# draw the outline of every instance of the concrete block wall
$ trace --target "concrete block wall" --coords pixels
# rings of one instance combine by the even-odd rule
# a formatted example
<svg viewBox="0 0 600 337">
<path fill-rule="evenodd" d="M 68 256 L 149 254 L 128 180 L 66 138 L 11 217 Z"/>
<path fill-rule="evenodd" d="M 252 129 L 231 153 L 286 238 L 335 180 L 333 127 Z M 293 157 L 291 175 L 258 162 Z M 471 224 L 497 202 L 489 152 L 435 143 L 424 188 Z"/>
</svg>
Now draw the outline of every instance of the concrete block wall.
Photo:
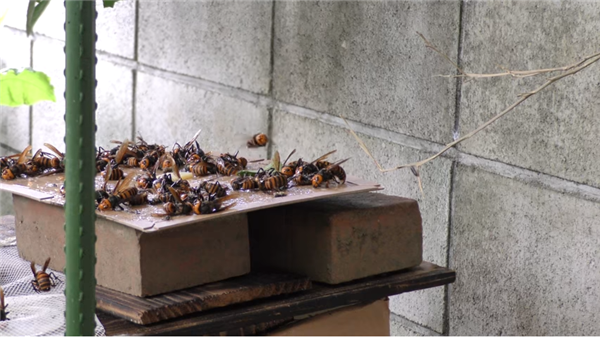
<svg viewBox="0 0 600 337">
<path fill-rule="evenodd" d="M 457 281 L 453 285 L 398 296 L 390 300 L 392 332 L 400 335 L 600 334 L 596 312 L 600 312 L 599 257 L 600 176 L 597 172 L 600 83 L 598 64 L 545 90 L 484 131 L 421 169 L 425 194 L 421 195 L 413 175 L 407 170 L 381 174 L 349 134 L 339 115 L 345 116 L 383 166 L 389 167 L 426 158 L 515 102 L 517 94 L 539 87 L 546 77 L 480 79 L 464 82 L 435 75 L 457 73 L 452 66 L 424 45 L 415 32 L 423 33 L 456 63 L 473 73 L 500 72 L 498 65 L 518 70 L 557 67 L 571 64 L 597 51 L 600 3 L 588 1 L 480 1 L 458 0 L 420 1 L 232 1 L 228 2 L 121 0 L 114 9 L 98 9 L 98 141 L 101 146 L 111 139 L 131 138 L 140 133 L 148 140 L 167 144 L 187 139 L 202 127 L 201 144 L 229 152 L 241 147 L 237 136 L 265 130 L 272 137 L 270 147 L 247 154 L 261 158 L 278 150 L 283 156 L 295 148 L 303 158 L 315 157 L 337 148 L 335 159 L 352 158 L 344 165 L 349 174 L 380 182 L 388 193 L 418 199 L 423 217 L 424 259 L 457 270 Z M 30 42 L 23 33 L 25 11 L 14 8 L 0 37 L 0 63 L 30 66 L 49 72 L 57 88 L 58 103 L 1 111 L 0 152 L 12 153 L 31 143 L 55 142 L 62 147 L 62 63 L 47 61 L 46 54 L 60 56 L 63 42 L 61 2 L 56 2 L 39 22 L 37 36 Z"/>
</svg>

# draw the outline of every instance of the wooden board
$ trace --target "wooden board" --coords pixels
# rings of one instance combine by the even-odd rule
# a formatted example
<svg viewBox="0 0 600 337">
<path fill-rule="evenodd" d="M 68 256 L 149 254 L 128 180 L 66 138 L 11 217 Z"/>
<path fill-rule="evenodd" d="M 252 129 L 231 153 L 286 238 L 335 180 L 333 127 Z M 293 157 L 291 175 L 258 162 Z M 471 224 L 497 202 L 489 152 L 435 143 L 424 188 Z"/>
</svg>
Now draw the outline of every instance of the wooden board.
<svg viewBox="0 0 600 337">
<path fill-rule="evenodd" d="M 313 289 L 282 297 L 259 300 L 239 305 L 217 309 L 147 326 L 137 325 L 127 321 L 98 311 L 98 317 L 104 326 L 107 335 L 210 335 L 258 324 L 326 310 L 352 304 L 367 303 L 393 295 L 439 286 L 454 282 L 455 278 L 455 271 L 432 264 L 424 261 L 420 266 L 403 271 L 385 274 L 334 286 L 319 284 L 313 284 Z"/>
<path fill-rule="evenodd" d="M 213 214 L 176 216 L 168 220 L 151 216 L 152 213 L 163 213 L 162 205 L 150 205 L 131 207 L 125 206 L 125 211 L 95 211 L 98 216 L 144 232 L 151 232 L 174 227 L 191 224 L 239 213 L 244 213 L 257 210 L 337 196 L 373 191 L 383 189 L 380 185 L 349 176 L 345 184 L 328 188 L 314 188 L 310 186 L 296 186 L 286 190 L 287 196 L 274 198 L 273 194 L 260 191 L 230 191 L 234 198 L 225 202 L 225 206 L 235 203 L 231 208 Z M 0 189 L 38 201 L 49 204 L 60 206 L 64 206 L 65 199 L 58 191 L 64 180 L 64 174 L 60 173 L 42 177 L 35 177 L 27 179 L 16 179 L 8 181 L 0 181 Z M 196 186 L 202 181 L 206 180 L 217 181 L 226 186 L 230 186 L 229 181 L 235 177 L 213 175 L 189 180 L 192 186 Z M 127 174 L 142 175 L 142 170 L 137 168 L 122 169 Z M 99 173 L 96 177 L 96 188 L 99 189 L 104 183 Z M 114 186 L 115 182 L 110 182 L 109 185 Z"/>
<path fill-rule="evenodd" d="M 254 273 L 248 275 L 165 294 L 144 298 L 126 294 L 99 286 L 96 289 L 97 308 L 104 311 L 138 324 L 148 324 L 179 317 L 189 314 L 214 308 L 223 307 L 233 304 L 310 289 L 312 284 L 307 277 L 286 273 Z"/>
</svg>

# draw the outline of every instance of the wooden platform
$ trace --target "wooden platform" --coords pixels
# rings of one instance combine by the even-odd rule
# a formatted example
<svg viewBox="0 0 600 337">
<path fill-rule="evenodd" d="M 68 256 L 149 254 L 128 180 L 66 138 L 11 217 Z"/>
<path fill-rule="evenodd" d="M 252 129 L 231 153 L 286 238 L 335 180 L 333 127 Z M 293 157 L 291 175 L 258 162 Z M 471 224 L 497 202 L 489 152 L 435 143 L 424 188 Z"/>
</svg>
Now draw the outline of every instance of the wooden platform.
<svg viewBox="0 0 600 337">
<path fill-rule="evenodd" d="M 198 312 L 267 297 L 311 289 L 311 282 L 307 277 L 286 273 L 254 273 L 248 275 L 161 295 L 144 298 L 126 294 L 99 286 L 96 289 L 97 308 L 103 311 L 125 319 L 135 323 L 144 325 L 158 322 Z"/>
<path fill-rule="evenodd" d="M 144 326 L 134 324 L 128 321 L 103 312 L 99 310 L 98 317 L 104 326 L 107 335 L 202 335 L 229 334 L 235 331 L 241 334 L 250 334 L 257 331 L 262 327 L 275 325 L 275 321 L 285 321 L 293 317 L 348 305 L 371 302 L 389 296 L 444 285 L 455 281 L 455 272 L 449 269 L 438 266 L 424 261 L 420 266 L 404 271 L 385 274 L 334 286 L 319 284 L 314 284 L 312 289 L 292 294 L 273 297 L 198 313 L 160 323 Z"/>
</svg>

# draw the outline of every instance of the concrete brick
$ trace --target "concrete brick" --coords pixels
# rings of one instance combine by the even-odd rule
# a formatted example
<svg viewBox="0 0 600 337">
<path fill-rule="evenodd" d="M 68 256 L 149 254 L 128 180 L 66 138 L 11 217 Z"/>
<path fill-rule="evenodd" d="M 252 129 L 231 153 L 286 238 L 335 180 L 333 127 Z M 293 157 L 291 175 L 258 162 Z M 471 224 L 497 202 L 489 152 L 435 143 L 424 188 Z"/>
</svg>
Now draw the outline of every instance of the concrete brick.
<svg viewBox="0 0 600 337">
<path fill-rule="evenodd" d="M 423 335 L 409 328 L 404 325 L 402 320 L 396 315 L 392 313 L 390 316 L 390 336 L 423 336 Z"/>
<path fill-rule="evenodd" d="M 102 218 L 96 219 L 97 253 L 96 276 L 99 285 L 137 296 L 149 296 L 242 275 L 250 272 L 250 262 L 247 218 L 245 213 L 215 220 L 152 233 L 144 233 Z M 19 196 L 15 197 L 16 231 L 19 255 L 29 261 L 43 261 L 48 257 L 52 258 L 50 268 L 61 271 L 65 265 L 65 257 L 63 247 L 65 243 L 64 228 L 64 211 L 62 207 L 46 204 Z"/>
<path fill-rule="evenodd" d="M 266 148 L 246 149 L 246 142 L 254 133 L 267 131 L 267 109 L 250 103 L 216 93 L 203 90 L 197 87 L 168 80 L 143 73 L 138 73 L 137 79 L 136 102 L 136 132 L 141 134 L 147 142 L 154 142 L 170 146 L 176 141 L 185 143 L 201 128 L 202 132 L 198 139 L 200 146 L 206 151 L 227 152 L 234 152 L 240 149 L 240 154 L 249 158 L 266 158 Z"/>
<path fill-rule="evenodd" d="M 113 8 L 103 8 L 103 1 L 96 1 L 97 14 L 96 31 L 98 38 L 96 46 L 97 50 L 103 51 L 132 59 L 134 58 L 135 18 L 135 12 L 136 0 L 119 0 Z M 66 17 L 64 1 L 51 1 L 50 3 L 34 27 L 36 34 L 40 34 L 64 41 L 65 37 L 64 23 Z M 22 16 L 25 17 L 25 11 Z"/>
<path fill-rule="evenodd" d="M 12 194 L 8 192 L 2 191 L 0 191 L 0 216 L 4 215 L 13 214 L 14 214 L 14 211 L 12 205 Z"/>
<path fill-rule="evenodd" d="M 126 68 L 104 61 L 98 61 L 96 68 L 96 76 L 98 83 L 96 91 L 96 100 L 98 107 L 96 114 L 96 123 L 98 127 L 96 135 L 96 145 L 107 146 L 110 139 L 120 139 L 131 138 L 132 132 L 132 71 Z M 64 151 L 65 124 L 64 120 L 65 106 L 64 93 L 65 89 L 64 66 L 64 54 L 63 50 L 64 42 L 46 39 L 36 41 L 34 45 L 33 56 L 35 68 L 46 73 L 50 77 L 55 89 L 56 102 L 42 102 L 35 105 L 33 109 L 33 149 L 41 148 L 46 141 Z"/>
<path fill-rule="evenodd" d="M 596 136 L 600 131 L 600 117 L 596 108 L 600 102 L 598 64 L 580 73 L 555 84 L 534 97 L 480 134 L 460 145 L 463 151 L 591 185 L 600 186 L 600 179 L 597 173 L 600 155 Z M 600 13 L 600 2 L 588 1 L 554 2 L 550 1 L 465 1 L 462 63 L 467 71 L 479 73 L 501 72 L 497 64 L 513 70 L 549 68 L 563 66 L 577 62 L 585 56 L 597 52 L 600 37 L 596 33 L 600 28 L 600 22 L 596 19 Z M 476 80 L 462 86 L 460 124 L 462 135 L 472 130 L 517 100 L 516 94 L 530 91 L 542 84 L 549 75 L 543 75 L 539 78 Z"/>
<path fill-rule="evenodd" d="M 378 193 L 367 193 L 340 197 L 277 208 L 275 212 L 268 210 L 249 213 L 249 220 L 253 269 L 276 269 L 309 276 L 311 280 L 332 284 L 336 284 L 375 275 L 404 269 L 419 265 L 422 261 L 422 226 L 418 205 L 415 200 L 385 195 Z"/>
<path fill-rule="evenodd" d="M 231 1 L 221 2 L 189 1 L 139 1 L 139 45 L 138 50 L 140 62 L 160 68 L 260 93 L 266 93 L 269 87 L 270 73 L 270 60 L 272 1 Z"/>
<path fill-rule="evenodd" d="M 529 185 L 470 167 L 458 166 L 456 178 L 451 254 L 451 267 L 457 272 L 457 281 L 450 286 L 449 335 L 596 335 L 600 333 L 597 315 L 600 310 L 600 268 L 597 262 L 600 252 L 598 244 L 600 209 L 597 203 Z"/>
<path fill-rule="evenodd" d="M 419 31 L 436 43 L 454 60 L 458 49 L 459 1 L 290 1 L 276 2 L 275 11 L 274 69 L 273 81 L 274 93 L 276 99 L 336 115 L 342 114 L 350 119 L 394 131 L 440 142 L 451 142 L 454 120 L 455 80 L 437 78 L 432 75 L 452 73 L 454 69 L 435 53 L 427 49 L 415 31 Z"/>
<path fill-rule="evenodd" d="M 439 158 L 422 168 L 421 173 L 424 187 L 425 197 L 420 194 L 415 178 L 409 170 L 380 173 L 371 160 L 360 148 L 351 135 L 344 129 L 324 124 L 318 121 L 275 110 L 273 116 L 273 151 L 277 150 L 283 155 L 287 155 L 293 149 L 299 149 L 293 157 L 316 158 L 333 149 L 338 149 L 331 159 L 336 160 L 352 157 L 343 166 L 347 173 L 371 181 L 379 182 L 385 189 L 383 193 L 401 196 L 417 200 L 423 217 L 423 259 L 444 266 L 446 262 L 448 233 L 447 228 L 449 197 L 451 161 L 444 158 Z M 392 297 L 390 303 L 391 310 L 421 324 L 441 332 L 443 327 L 443 287 Z M 429 154 L 386 141 L 361 134 L 360 136 L 380 163 L 386 168 L 423 159 Z"/>
</svg>

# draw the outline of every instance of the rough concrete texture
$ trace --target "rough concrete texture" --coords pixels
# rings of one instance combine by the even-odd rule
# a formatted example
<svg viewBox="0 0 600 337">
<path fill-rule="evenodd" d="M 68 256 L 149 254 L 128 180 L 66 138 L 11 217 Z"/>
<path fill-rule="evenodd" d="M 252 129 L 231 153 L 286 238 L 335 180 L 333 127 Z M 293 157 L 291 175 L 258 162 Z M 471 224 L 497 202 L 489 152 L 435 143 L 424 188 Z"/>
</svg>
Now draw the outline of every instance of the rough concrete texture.
<svg viewBox="0 0 600 337">
<path fill-rule="evenodd" d="M 399 319 L 400 318 L 396 315 L 392 313 L 391 315 L 390 313 L 390 336 L 423 336 L 423 335 L 407 327 L 403 324 L 403 320 Z"/>
<path fill-rule="evenodd" d="M 131 138 L 132 132 L 132 70 L 104 61 L 98 61 L 96 69 L 96 76 L 97 80 L 96 99 L 98 106 L 96 113 L 96 123 L 98 127 L 96 134 L 96 144 L 105 147 L 109 145 L 109 140 Z M 64 122 L 65 106 L 64 93 L 65 89 L 63 41 L 45 39 L 35 41 L 33 52 L 33 60 L 35 68 L 46 73 L 50 78 L 55 90 L 56 102 L 42 102 L 33 106 L 33 121 L 32 136 L 34 149 L 42 147 L 45 142 L 49 143 L 64 151 L 65 126 Z"/>
<path fill-rule="evenodd" d="M 30 120 L 29 107 L 25 106 L 19 107 L 14 107 L 0 106 L 0 156 L 12 155 L 23 151 L 29 144 L 29 126 Z M 22 68 L 29 67 L 30 57 L 30 41 L 26 38 L 24 33 L 17 32 L 2 26 L 0 29 L 0 43 L 5 46 L 10 46 L 10 48 L 0 47 L 0 69 L 7 68 L 14 68 L 18 69 Z M 14 214 L 12 206 L 12 198 L 10 193 L 4 192 L 0 192 L 0 215 L 10 214 Z"/>
<path fill-rule="evenodd" d="M 372 161 L 362 150 L 350 134 L 344 129 L 324 124 L 318 121 L 275 110 L 273 116 L 273 149 L 285 156 L 293 149 L 299 149 L 293 157 L 315 158 L 334 149 L 338 150 L 330 159 L 337 160 L 352 157 L 343 166 L 347 173 L 367 180 L 379 182 L 385 189 L 383 193 L 401 196 L 417 200 L 423 217 L 423 259 L 444 266 L 446 262 L 447 240 L 447 218 L 449 203 L 449 196 L 451 161 L 444 158 L 440 158 L 423 167 L 421 171 L 425 196 L 421 195 L 415 178 L 409 170 L 380 173 Z M 409 293 L 391 298 L 390 305 L 392 311 L 403 315 L 414 321 L 441 332 L 443 325 L 443 287 L 439 287 L 417 293 Z M 380 163 L 386 168 L 423 159 L 431 154 L 422 152 L 383 140 L 363 135 L 359 135 Z"/>
<path fill-rule="evenodd" d="M 24 150 L 29 144 L 29 123 L 30 119 L 29 112 L 29 107 L 25 106 L 19 107 L 14 107 L 0 106 L 0 156 L 11 155 Z M 4 27 L 0 29 L 0 40 L 3 46 L 10 46 L 10 48 L 6 47 L 0 47 L 0 69 L 9 68 L 22 69 L 30 66 L 30 41 L 24 36 L 26 35 Z"/>
<path fill-rule="evenodd" d="M 178 73 L 193 76 L 260 93 L 266 93 L 269 89 L 272 1 L 230 1 L 222 2 L 186 1 L 168 2 L 152 0 L 139 2 L 139 62 Z"/>
<path fill-rule="evenodd" d="M 249 213 L 250 234 L 252 245 L 252 269 L 277 269 L 308 276 L 311 280 L 332 284 L 336 284 L 388 272 L 410 268 L 419 265 L 422 261 L 422 234 L 421 217 L 416 200 L 375 193 L 365 193 L 305 203 Z"/>
<path fill-rule="evenodd" d="M 291 1 L 275 3 L 275 24 L 273 88 L 275 97 L 280 100 L 335 115 L 342 114 L 351 119 L 390 130 L 438 142 L 448 142 L 452 140 L 456 87 L 455 80 L 436 78 L 437 74 L 453 73 L 454 69 L 435 53 L 427 49 L 415 31 L 420 32 L 433 41 L 455 61 L 458 48 L 459 1 Z"/>
<path fill-rule="evenodd" d="M 118 0 L 113 8 L 103 8 L 103 1 L 96 1 L 97 12 L 96 31 L 98 38 L 96 46 L 97 50 L 102 51 L 132 59 L 134 55 L 135 21 L 135 0 Z M 50 3 L 34 27 L 35 33 L 51 37 L 55 39 L 65 40 L 65 34 L 64 25 L 66 14 L 65 12 L 64 1 L 50 1 Z M 24 18 L 26 12 L 22 12 Z"/>
<path fill-rule="evenodd" d="M 96 271 L 97 283 L 102 286 L 137 296 L 149 296 L 242 275 L 250 271 L 248 224 L 246 215 L 242 214 L 194 225 L 153 233 L 142 233 L 133 229 L 102 218 L 96 219 L 96 254 L 97 258 Z M 64 226 L 65 219 L 63 207 L 46 204 L 26 198 L 15 196 L 16 231 L 19 253 L 24 259 L 40 263 L 51 257 L 50 268 L 61 271 L 65 266 L 65 257 L 63 249 L 65 243 Z"/>
<path fill-rule="evenodd" d="M 246 149 L 246 142 L 254 133 L 267 131 L 267 109 L 238 99 L 207 91 L 185 84 L 138 72 L 137 80 L 136 101 L 136 130 L 147 141 L 171 146 L 175 142 L 185 143 L 201 128 L 202 132 L 198 139 L 200 145 L 205 151 L 228 152 L 234 153 L 239 149 L 241 155 L 250 158 L 266 158 L 266 148 Z"/>
<path fill-rule="evenodd" d="M 458 166 L 456 179 L 451 254 L 451 267 L 456 270 L 457 280 L 450 288 L 450 335 L 598 335 L 600 331 L 597 315 L 600 310 L 600 268 L 597 262 L 600 252 L 598 244 L 600 209 L 596 203 L 532 186 L 469 167 Z"/>
<path fill-rule="evenodd" d="M 599 187 L 600 183 L 597 172 L 600 155 L 600 149 L 597 145 L 597 135 L 600 131 L 600 117 L 597 110 L 600 94 L 598 87 L 600 80 L 600 63 L 595 65 L 548 88 L 475 137 L 462 144 L 461 149 L 470 153 Z M 600 37 L 597 33 L 600 29 L 600 2 L 590 1 L 472 1 L 465 2 L 464 11 L 463 49 L 462 64 L 468 72 L 482 73 L 501 72 L 497 64 L 513 70 L 522 70 L 560 67 L 575 63 L 588 55 L 595 53 L 600 42 Z M 472 81 L 462 86 L 460 125 L 462 135 L 472 130 L 517 100 L 517 94 L 530 91 L 542 84 L 550 76 L 542 75 L 537 78 L 519 79 L 504 78 Z"/>
</svg>

